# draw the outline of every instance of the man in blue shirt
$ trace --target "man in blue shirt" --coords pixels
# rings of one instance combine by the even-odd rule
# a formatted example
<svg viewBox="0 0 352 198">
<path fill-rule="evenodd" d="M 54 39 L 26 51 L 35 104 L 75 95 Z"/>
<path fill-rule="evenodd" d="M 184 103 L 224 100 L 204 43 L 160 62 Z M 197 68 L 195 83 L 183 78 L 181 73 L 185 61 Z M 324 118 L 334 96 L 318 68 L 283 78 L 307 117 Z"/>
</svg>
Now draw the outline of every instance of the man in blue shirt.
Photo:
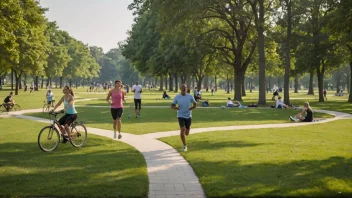
<svg viewBox="0 0 352 198">
<path fill-rule="evenodd" d="M 192 119 L 192 110 L 196 108 L 196 104 L 197 104 L 193 96 L 187 93 L 186 94 L 187 87 L 184 83 L 180 86 L 181 92 L 181 94 L 178 94 L 174 99 L 171 105 L 171 109 L 177 110 L 177 115 L 180 127 L 180 136 L 183 143 L 183 151 L 187 151 L 186 138 L 190 132 L 190 128 Z"/>
</svg>

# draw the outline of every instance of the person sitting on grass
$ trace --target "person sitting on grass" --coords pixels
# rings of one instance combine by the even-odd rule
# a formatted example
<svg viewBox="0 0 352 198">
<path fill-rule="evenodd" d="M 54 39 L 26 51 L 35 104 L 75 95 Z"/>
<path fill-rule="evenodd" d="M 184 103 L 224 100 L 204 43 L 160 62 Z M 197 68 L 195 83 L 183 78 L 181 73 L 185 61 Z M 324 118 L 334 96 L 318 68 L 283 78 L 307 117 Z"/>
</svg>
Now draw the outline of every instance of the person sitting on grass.
<svg viewBox="0 0 352 198">
<path fill-rule="evenodd" d="M 166 92 L 165 90 L 162 96 L 163 99 L 170 99 L 171 98 Z"/>
<path fill-rule="evenodd" d="M 202 106 L 204 107 L 208 107 L 209 106 L 209 102 L 210 101 L 206 100 L 202 102 Z"/>
<path fill-rule="evenodd" d="M 313 111 L 308 102 L 305 102 L 304 105 L 303 111 L 296 115 L 295 117 L 289 116 L 290 120 L 293 121 L 310 122 L 314 121 L 313 120 Z M 305 117 L 302 115 L 306 114 L 306 116 Z"/>
<path fill-rule="evenodd" d="M 194 97 L 196 101 L 199 101 L 201 98 L 201 94 L 199 89 L 195 88 L 194 93 Z"/>
<path fill-rule="evenodd" d="M 227 107 L 241 107 L 242 106 L 240 102 L 238 101 L 232 101 L 231 98 L 228 98 L 227 105 Z"/>
<path fill-rule="evenodd" d="M 282 98 L 283 97 L 279 96 L 277 101 L 276 102 L 276 108 L 280 109 L 283 108 L 287 109 L 289 107 L 287 105 L 283 103 Z"/>
</svg>

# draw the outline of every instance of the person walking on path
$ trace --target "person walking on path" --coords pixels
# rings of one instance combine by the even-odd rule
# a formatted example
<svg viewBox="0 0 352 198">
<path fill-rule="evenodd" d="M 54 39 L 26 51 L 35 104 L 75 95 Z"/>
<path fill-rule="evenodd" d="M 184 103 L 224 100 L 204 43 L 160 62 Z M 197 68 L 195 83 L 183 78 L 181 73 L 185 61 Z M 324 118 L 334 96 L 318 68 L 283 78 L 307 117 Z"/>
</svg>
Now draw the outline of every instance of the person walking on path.
<svg viewBox="0 0 352 198">
<path fill-rule="evenodd" d="M 121 124 L 121 119 L 123 112 L 123 108 L 124 95 L 125 95 L 123 90 L 122 89 L 122 83 L 120 80 L 116 80 L 115 83 L 115 88 L 110 90 L 106 99 L 106 103 L 107 101 L 111 106 L 111 113 L 113 120 L 113 124 L 114 134 L 113 138 L 116 139 L 116 131 L 118 131 L 118 139 L 121 139 L 122 137 L 121 132 L 121 128 L 122 122 Z M 111 97 L 111 102 L 110 100 Z"/>
<path fill-rule="evenodd" d="M 136 118 L 139 118 L 140 117 L 141 103 L 141 99 L 142 87 L 139 83 L 138 80 L 135 85 L 134 84 L 131 90 L 134 92 L 134 98 L 135 108 Z"/>
<path fill-rule="evenodd" d="M 197 104 L 193 96 L 187 93 L 186 94 L 187 86 L 184 84 L 180 85 L 181 93 L 176 96 L 173 101 L 171 105 L 171 109 L 177 110 L 177 116 L 180 128 L 180 135 L 183 145 L 183 151 L 187 152 L 186 136 L 188 136 L 190 132 L 190 128 L 192 120 L 192 110 L 195 109 Z"/>
</svg>

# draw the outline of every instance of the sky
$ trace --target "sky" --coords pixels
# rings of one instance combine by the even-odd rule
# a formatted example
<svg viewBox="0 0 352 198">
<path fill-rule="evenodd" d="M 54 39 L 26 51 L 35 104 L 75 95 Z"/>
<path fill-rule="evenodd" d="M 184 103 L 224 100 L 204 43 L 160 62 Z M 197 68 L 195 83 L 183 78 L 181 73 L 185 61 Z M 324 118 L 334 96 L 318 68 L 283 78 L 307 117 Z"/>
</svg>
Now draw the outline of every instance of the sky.
<svg viewBox="0 0 352 198">
<path fill-rule="evenodd" d="M 110 49 L 118 47 L 117 43 L 126 39 L 127 37 L 127 31 L 132 29 L 133 19 L 132 11 L 128 10 L 127 7 L 133 0 L 40 0 L 41 6 L 50 10 L 44 15 L 51 21 L 56 21 L 59 29 L 67 31 L 71 36 L 81 41 L 85 44 L 89 44 L 89 46 L 95 46 L 102 47 L 105 53 L 109 51 Z"/>
</svg>

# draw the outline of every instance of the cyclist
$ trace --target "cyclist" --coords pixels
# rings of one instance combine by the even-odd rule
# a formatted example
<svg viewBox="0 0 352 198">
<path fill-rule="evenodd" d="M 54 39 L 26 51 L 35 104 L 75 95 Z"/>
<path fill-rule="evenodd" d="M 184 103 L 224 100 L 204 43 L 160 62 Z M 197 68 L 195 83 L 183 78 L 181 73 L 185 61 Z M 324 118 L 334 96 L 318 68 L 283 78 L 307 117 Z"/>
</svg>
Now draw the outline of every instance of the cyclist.
<svg viewBox="0 0 352 198">
<path fill-rule="evenodd" d="M 75 108 L 74 101 L 74 94 L 72 90 L 69 86 L 65 86 L 63 90 L 64 95 L 60 100 L 55 106 L 53 110 L 54 112 L 56 108 L 60 106 L 63 101 L 64 105 L 64 109 L 63 112 L 66 114 L 62 117 L 61 117 L 59 121 L 58 121 L 60 125 L 64 125 L 64 127 L 68 135 L 67 139 L 71 139 L 71 132 L 69 128 L 69 127 L 77 118 L 77 112 Z M 65 143 L 65 138 L 64 141 Z"/>
<path fill-rule="evenodd" d="M 14 106 L 15 102 L 12 98 L 13 94 L 13 92 L 10 92 L 10 95 L 5 98 L 3 102 L 4 102 L 4 105 L 7 111 Z"/>
</svg>

